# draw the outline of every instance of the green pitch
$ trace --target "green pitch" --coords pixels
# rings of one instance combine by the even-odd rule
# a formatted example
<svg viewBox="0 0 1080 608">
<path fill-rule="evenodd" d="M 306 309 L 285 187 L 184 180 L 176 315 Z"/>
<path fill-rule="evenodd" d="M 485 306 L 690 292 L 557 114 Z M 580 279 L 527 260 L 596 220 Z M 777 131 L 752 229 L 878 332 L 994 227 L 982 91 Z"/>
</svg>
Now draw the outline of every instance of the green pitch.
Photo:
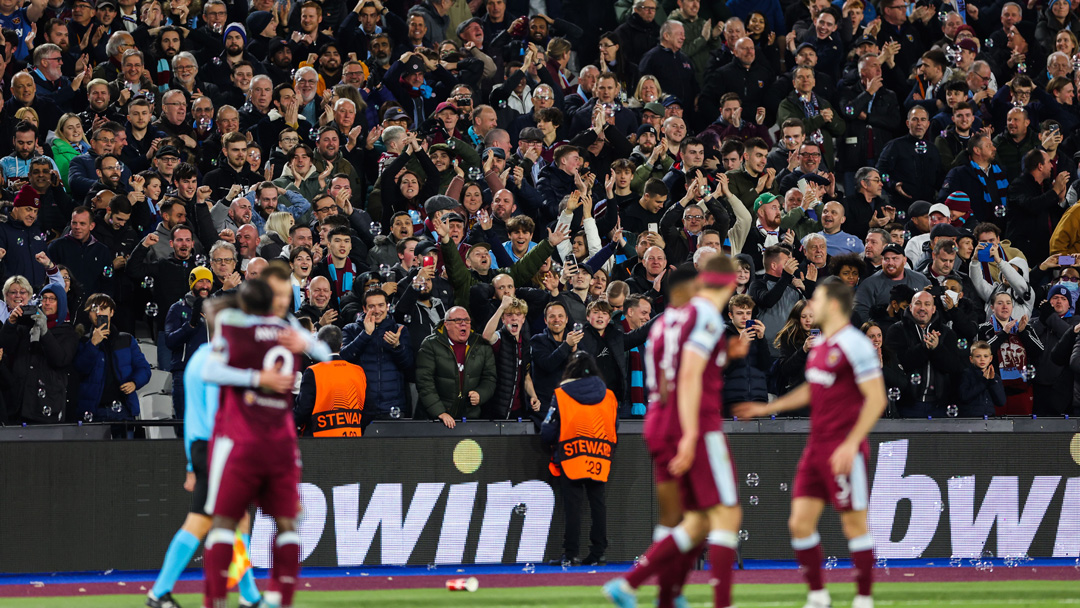
<svg viewBox="0 0 1080 608">
<path fill-rule="evenodd" d="M 552 587 L 481 589 L 477 593 L 451 592 L 440 589 L 373 591 L 300 592 L 295 608 L 409 607 L 424 606 L 455 607 L 530 607 L 577 608 L 610 606 L 597 587 Z M 1038 608 L 1067 605 L 1080 605 L 1080 581 L 990 581 L 966 583 L 890 583 L 875 585 L 876 607 L 919 606 L 961 608 L 985 608 L 989 607 Z M 736 585 L 734 599 L 740 608 L 784 608 L 801 606 L 805 599 L 805 587 L 801 585 Z M 143 606 L 142 595 L 112 595 L 110 596 L 0 599 L 0 606 L 17 608 L 109 608 Z M 687 587 L 687 596 L 694 607 L 712 606 L 711 589 L 704 584 Z M 853 593 L 852 584 L 829 585 L 835 607 L 849 606 Z M 654 606 L 654 587 L 648 586 L 639 595 L 639 606 L 646 608 Z M 176 597 L 185 608 L 201 607 L 201 597 L 188 594 Z"/>
</svg>

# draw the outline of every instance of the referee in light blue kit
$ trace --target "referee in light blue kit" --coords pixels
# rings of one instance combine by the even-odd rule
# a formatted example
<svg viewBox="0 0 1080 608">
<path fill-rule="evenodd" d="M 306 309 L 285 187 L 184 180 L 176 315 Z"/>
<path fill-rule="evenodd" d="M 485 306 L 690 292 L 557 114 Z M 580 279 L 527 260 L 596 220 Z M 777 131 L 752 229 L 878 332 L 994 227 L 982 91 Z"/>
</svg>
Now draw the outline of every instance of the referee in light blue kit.
<svg viewBox="0 0 1080 608">
<path fill-rule="evenodd" d="M 219 396 L 218 386 L 203 383 L 202 371 L 211 349 L 208 343 L 200 346 L 190 358 L 185 369 L 184 382 L 185 393 L 184 440 L 187 457 L 187 471 L 184 488 L 193 493 L 191 509 L 185 521 L 170 543 L 160 573 L 147 596 L 146 605 L 152 608 L 180 608 L 171 595 L 173 587 L 211 527 L 212 519 L 204 510 L 207 496 L 207 460 L 208 442 L 212 434 Z M 225 294 L 208 299 L 201 309 L 206 318 L 207 330 L 213 333 L 215 313 L 221 310 L 236 307 L 236 294 Z M 253 607 L 258 605 L 261 598 L 254 579 L 252 570 L 248 570 L 239 583 L 240 607 Z M 249 384 L 251 372 L 222 368 L 222 378 L 237 373 L 244 374 L 243 378 L 228 381 L 232 384 Z M 246 515 L 240 526 L 245 544 L 250 545 L 250 519 Z"/>
</svg>

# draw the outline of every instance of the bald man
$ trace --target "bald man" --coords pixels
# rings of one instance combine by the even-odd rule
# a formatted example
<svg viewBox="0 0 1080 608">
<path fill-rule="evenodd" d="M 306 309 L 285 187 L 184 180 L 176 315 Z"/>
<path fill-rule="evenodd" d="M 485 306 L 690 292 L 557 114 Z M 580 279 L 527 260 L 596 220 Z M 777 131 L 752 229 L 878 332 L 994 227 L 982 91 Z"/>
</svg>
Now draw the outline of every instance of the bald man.
<svg viewBox="0 0 1080 608">
<path fill-rule="evenodd" d="M 237 229 L 234 243 L 243 262 L 242 268 L 247 269 L 248 261 L 256 257 L 256 251 L 259 244 L 260 237 L 257 229 L 253 224 L 245 224 Z"/>
<path fill-rule="evenodd" d="M 246 260 L 245 279 L 248 280 L 260 277 L 263 270 L 268 266 L 268 262 L 264 258 L 256 257 L 250 260 Z"/>
<path fill-rule="evenodd" d="M 845 220 L 845 211 L 843 205 L 837 201 L 829 201 L 824 205 L 821 218 L 822 228 L 821 234 L 825 239 L 827 246 L 827 252 L 829 256 L 833 256 L 854 253 L 862 254 L 865 249 L 861 239 L 849 233 L 842 231 L 842 226 Z"/>
<path fill-rule="evenodd" d="M 340 317 L 339 313 L 336 309 L 336 304 L 333 300 L 333 294 L 330 282 L 326 277 L 317 276 L 311 279 L 308 288 L 308 302 L 297 311 L 297 317 L 307 317 L 319 328 L 329 325 L 336 324 Z"/>
</svg>

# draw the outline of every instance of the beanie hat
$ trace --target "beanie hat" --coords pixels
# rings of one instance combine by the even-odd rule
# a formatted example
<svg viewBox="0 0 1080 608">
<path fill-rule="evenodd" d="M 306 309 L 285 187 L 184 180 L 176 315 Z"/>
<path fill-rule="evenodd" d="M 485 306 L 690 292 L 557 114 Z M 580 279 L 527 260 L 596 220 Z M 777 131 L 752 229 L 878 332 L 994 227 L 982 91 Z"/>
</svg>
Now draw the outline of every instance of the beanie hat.
<svg viewBox="0 0 1080 608">
<path fill-rule="evenodd" d="M 234 22 L 226 26 L 223 32 L 223 41 L 227 38 L 230 33 L 234 31 L 238 32 L 242 37 L 246 47 L 248 38 L 245 27 L 242 23 Z"/>
<path fill-rule="evenodd" d="M 188 277 L 189 289 L 190 289 L 200 280 L 205 279 L 213 282 L 213 275 L 210 269 L 204 266 L 198 266 L 191 270 Z"/>
<path fill-rule="evenodd" d="M 954 191 L 946 198 L 945 203 L 949 208 L 950 210 L 963 212 L 966 215 L 971 213 L 971 203 L 970 198 L 964 191 Z"/>
<path fill-rule="evenodd" d="M 255 36 L 260 36 L 262 32 L 269 24 L 273 18 L 272 14 L 268 11 L 254 11 L 246 17 L 246 29 L 242 34 L 246 36 L 246 30 L 251 30 Z"/>
<path fill-rule="evenodd" d="M 23 186 L 16 196 L 14 202 L 14 208 L 27 207 L 32 207 L 36 209 L 40 209 L 40 195 L 28 184 Z"/>
</svg>

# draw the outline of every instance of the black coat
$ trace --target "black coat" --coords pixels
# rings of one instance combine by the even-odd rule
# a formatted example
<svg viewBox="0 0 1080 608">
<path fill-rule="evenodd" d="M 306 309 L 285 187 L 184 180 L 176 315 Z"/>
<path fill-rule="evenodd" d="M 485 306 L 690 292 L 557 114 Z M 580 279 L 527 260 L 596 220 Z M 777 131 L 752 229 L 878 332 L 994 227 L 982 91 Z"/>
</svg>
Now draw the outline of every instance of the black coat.
<svg viewBox="0 0 1080 608">
<path fill-rule="evenodd" d="M 527 335 L 523 331 L 516 340 L 506 327 L 499 329 L 498 348 L 495 353 L 496 373 L 496 385 L 494 395 L 483 407 L 485 417 L 495 420 L 509 419 L 515 394 L 518 394 L 522 407 L 518 415 L 524 418 L 526 413 L 533 414 L 528 396 L 525 391 L 524 378 L 531 370 L 531 349 Z M 538 423 L 543 416 L 543 412 L 536 412 L 534 417 Z"/>
<path fill-rule="evenodd" d="M 604 378 L 608 387 L 615 395 L 619 402 L 619 414 L 627 417 L 630 413 L 630 404 L 628 400 L 630 383 L 626 352 L 644 344 L 647 338 L 653 321 L 659 318 L 658 314 L 653 320 L 628 333 L 623 333 L 620 323 L 610 323 L 602 336 L 597 330 L 587 323 L 584 326 L 584 335 L 578 348 L 592 355 L 599 360 L 604 356 L 611 356 L 614 364 L 613 368 L 617 370 L 618 378 Z"/>
<path fill-rule="evenodd" d="M 886 331 L 884 346 L 896 354 L 900 365 L 907 374 L 919 376 L 919 381 L 912 380 L 913 389 L 903 394 L 900 404 L 901 413 L 926 415 L 926 408 L 914 407 L 920 403 L 932 403 L 929 415 L 944 416 L 946 412 L 945 396 L 964 368 L 966 358 L 958 347 L 956 333 L 935 316 L 924 330 L 919 328 L 910 312 L 905 312 L 903 318 Z M 928 331 L 940 331 L 938 346 L 931 350 L 926 346 L 923 337 Z"/>
<path fill-rule="evenodd" d="M 1035 262 L 1046 259 L 1049 254 L 1049 243 L 1052 232 L 1052 227 L 1061 216 L 1063 211 L 1059 204 L 1060 199 L 1049 183 L 1040 185 L 1030 173 L 1025 173 L 1010 183 L 1008 194 L 1009 205 L 1007 206 L 1005 238 L 1009 240 L 1013 246 L 1021 250 L 1030 261 Z"/>
<path fill-rule="evenodd" d="M 755 339 L 750 341 L 748 354 L 745 358 L 730 359 L 724 371 L 723 398 L 725 405 L 748 401 L 768 402 L 768 375 L 772 366 L 769 346 L 764 339 Z M 739 329 L 727 319 L 725 323 L 725 335 L 729 340 L 739 336 Z M 730 411 L 724 411 L 725 416 L 730 415 Z"/>
<path fill-rule="evenodd" d="M 31 342 L 31 322 L 4 322 L 0 332 L 0 346 L 4 352 L 3 364 L 11 373 L 15 385 L 6 394 L 8 411 L 21 420 L 33 423 L 56 423 L 65 422 L 65 411 L 70 368 L 78 348 L 78 338 L 72 325 L 67 322 L 60 323 L 45 332 L 37 342 Z"/>
</svg>

